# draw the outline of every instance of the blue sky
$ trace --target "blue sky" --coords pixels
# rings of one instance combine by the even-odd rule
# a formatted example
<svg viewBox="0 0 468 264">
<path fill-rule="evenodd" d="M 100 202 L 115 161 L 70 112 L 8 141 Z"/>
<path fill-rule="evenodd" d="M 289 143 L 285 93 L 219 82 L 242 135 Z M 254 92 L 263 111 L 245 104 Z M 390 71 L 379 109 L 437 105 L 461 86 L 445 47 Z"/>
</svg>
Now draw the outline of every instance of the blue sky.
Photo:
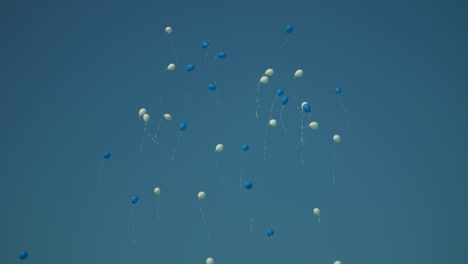
<svg viewBox="0 0 468 264">
<path fill-rule="evenodd" d="M 223 3 L 215 1 L 73 1 L 4 1 L 0 2 L 0 116 L 1 120 L 0 197 L 5 203 L 0 225 L 1 263 L 19 263 L 19 250 L 29 251 L 28 263 L 205 263 L 206 257 L 213 257 L 216 263 L 333 263 L 336 259 L 346 263 L 448 263 L 466 259 L 468 221 L 466 185 L 467 111 L 465 90 L 468 53 L 466 4 L 461 1 L 296 1 L 261 3 L 238 1 Z M 291 99 L 282 112 L 287 134 L 280 125 L 268 129 L 266 160 L 264 160 L 265 137 L 270 107 L 280 87 Z M 301 143 L 301 115 L 296 108 L 305 100 L 311 105 L 311 115 L 302 120 L 319 122 L 318 131 L 305 130 L 303 147 Z M 138 118 L 138 110 L 144 106 L 151 116 L 146 132 L 154 136 L 160 118 L 167 112 L 174 118 L 161 124 L 156 145 L 144 133 L 144 122 Z M 276 71 L 267 84 L 260 86 L 260 118 L 255 117 L 258 80 L 268 67 Z M 101 187 L 96 186 L 103 152 L 113 153 L 110 159 L 103 162 Z M 201 203 L 207 226 L 202 221 L 196 193 L 204 190 L 208 196 Z M 343 87 L 341 96 L 349 116 L 349 128 L 339 99 L 333 89 Z M 163 192 L 159 198 L 160 218 L 157 222 L 157 200 L 152 190 L 159 186 Z M 239 186 L 242 167 L 242 181 L 251 180 L 255 186 L 248 191 Z M 276 99 L 272 116 L 279 121 L 280 105 Z M 218 104 L 216 94 L 206 87 L 215 80 L 218 85 Z M 188 124 L 178 144 L 180 121 Z M 176 58 L 168 35 L 163 30 L 167 26 L 174 28 L 171 36 Z M 311 211 L 317 206 L 321 209 L 320 224 Z M 204 40 L 210 42 L 208 57 L 200 45 Z M 227 59 L 213 59 L 218 51 L 226 51 Z M 130 201 L 132 194 L 141 198 L 132 210 Z M 295 70 L 304 69 L 304 75 L 293 82 Z M 242 159 L 241 145 L 249 144 L 251 148 Z M 336 133 L 343 138 L 337 147 L 331 138 Z M 283 27 L 292 23 L 294 32 L 288 36 Z M 213 153 L 217 143 L 224 144 L 224 152 Z M 184 70 L 190 62 L 197 66 L 193 73 Z M 176 63 L 176 70 L 163 72 L 169 63 Z M 266 237 L 266 229 L 276 230 L 273 238 Z M 334 156 L 336 183 L 331 183 Z"/>
</svg>

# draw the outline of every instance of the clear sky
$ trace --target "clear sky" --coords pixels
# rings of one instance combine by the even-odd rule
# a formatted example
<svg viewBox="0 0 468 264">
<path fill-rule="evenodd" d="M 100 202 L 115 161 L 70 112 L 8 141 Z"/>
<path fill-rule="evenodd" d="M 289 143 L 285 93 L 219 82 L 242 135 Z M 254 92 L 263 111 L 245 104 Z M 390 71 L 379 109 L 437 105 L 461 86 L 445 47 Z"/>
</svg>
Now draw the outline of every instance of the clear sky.
<svg viewBox="0 0 468 264">
<path fill-rule="evenodd" d="M 463 263 L 468 257 L 467 170 L 467 60 L 467 4 L 462 1 L 204 1 L 6 1 L 0 1 L 0 198 L 4 204 L 0 219 L 0 263 L 19 263 L 18 254 L 22 249 L 30 252 L 26 263 L 142 263 L 204 264 L 207 257 L 214 257 L 216 264 L 257 263 L 351 263 Z M 260 119 L 255 117 L 257 90 L 260 77 L 269 67 L 275 71 L 269 82 L 259 86 Z M 274 92 L 281 87 L 290 99 L 282 111 L 286 134 L 280 122 L 281 105 Z M 317 120 L 320 129 L 303 131 L 305 144 L 301 143 L 301 124 Z M 161 122 L 156 145 L 152 140 L 162 114 L 170 113 L 174 119 Z M 272 115 L 279 123 L 266 132 L 271 103 L 275 102 Z M 303 100 L 311 105 L 311 114 L 302 116 L 297 108 Z M 207 225 L 202 221 L 197 194 L 201 190 L 208 194 L 201 204 Z M 146 127 L 137 112 L 145 106 L 151 118 Z M 100 188 L 97 181 L 104 151 L 113 155 L 103 162 Z M 350 125 L 334 88 L 342 87 L 342 97 Z M 160 186 L 159 221 L 157 215 L 158 201 L 152 190 Z M 241 189 L 240 182 L 252 180 L 252 190 Z M 178 144 L 180 121 L 188 124 Z M 225 59 L 213 59 L 220 50 L 228 53 Z M 303 69 L 304 75 L 293 82 L 296 69 Z M 217 143 L 224 144 L 224 152 L 213 153 Z M 210 82 L 218 83 L 218 92 L 207 89 Z M 311 210 L 321 208 L 320 224 Z M 163 72 L 169 63 L 176 63 L 176 70 Z M 172 45 L 164 27 L 172 26 Z M 132 208 L 130 201 L 133 194 L 141 198 Z M 342 140 L 337 146 L 331 138 L 340 133 Z M 285 32 L 286 24 L 294 25 L 292 35 Z M 194 72 L 185 71 L 189 62 L 196 65 Z M 241 145 L 251 145 L 242 159 Z M 210 43 L 208 52 L 200 46 L 203 40 Z M 269 228 L 275 231 L 274 238 L 265 234 Z M 336 179 L 333 185 L 333 163 Z"/>
</svg>

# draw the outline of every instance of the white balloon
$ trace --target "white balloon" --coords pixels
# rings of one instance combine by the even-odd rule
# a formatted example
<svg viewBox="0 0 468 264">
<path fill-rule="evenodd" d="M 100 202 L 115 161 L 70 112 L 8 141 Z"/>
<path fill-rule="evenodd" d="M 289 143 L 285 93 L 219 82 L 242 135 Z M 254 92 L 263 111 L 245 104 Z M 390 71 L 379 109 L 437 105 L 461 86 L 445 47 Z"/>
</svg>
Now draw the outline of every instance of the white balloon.
<svg viewBox="0 0 468 264">
<path fill-rule="evenodd" d="M 264 84 L 268 83 L 269 79 L 268 76 L 262 76 L 260 79 L 260 83 L 263 83 Z"/>
<path fill-rule="evenodd" d="M 335 135 L 334 134 L 333 139 L 335 143 L 339 143 L 341 140 L 341 139 L 340 135 Z"/>
<path fill-rule="evenodd" d="M 144 114 L 143 117 L 144 122 L 147 123 L 150 119 L 150 118 L 149 114 Z"/>
<path fill-rule="evenodd" d="M 142 117 L 146 114 L 146 109 L 145 108 L 141 108 L 139 111 L 139 116 Z"/>
<path fill-rule="evenodd" d="M 301 111 L 303 111 L 304 105 L 309 103 L 305 101 L 303 103 L 302 101 L 301 107 Z"/>
<path fill-rule="evenodd" d="M 214 264 L 215 263 L 213 258 L 210 257 L 206 259 L 206 264 Z"/>
<path fill-rule="evenodd" d="M 298 69 L 298 71 L 297 69 L 294 75 L 296 79 L 297 78 L 304 76 L 303 75 L 303 70 L 302 69 Z"/>
<path fill-rule="evenodd" d="M 223 144 L 217 144 L 215 148 L 216 153 L 217 152 L 219 152 L 223 151 L 224 147 Z"/>
<path fill-rule="evenodd" d="M 335 261 L 334 264 L 341 264 L 341 261 Z"/>
<path fill-rule="evenodd" d="M 313 211 L 314 215 L 318 217 L 320 216 L 320 209 L 318 208 L 314 208 Z"/>
<path fill-rule="evenodd" d="M 265 75 L 270 76 L 272 76 L 274 74 L 274 70 L 270 68 L 265 71 Z"/>
<path fill-rule="evenodd" d="M 168 26 L 165 28 L 165 32 L 168 34 L 171 34 L 172 32 L 172 27 Z"/>
<path fill-rule="evenodd" d="M 172 63 L 167 66 L 167 70 L 171 71 L 175 69 L 175 64 Z"/>
<path fill-rule="evenodd" d="M 158 196 L 161 194 L 161 191 L 159 187 L 156 187 L 154 190 L 154 194 Z"/>
<path fill-rule="evenodd" d="M 314 121 L 310 123 L 309 126 L 310 128 L 314 130 L 318 129 L 319 126 L 317 122 Z"/>
<path fill-rule="evenodd" d="M 273 127 L 275 127 L 277 125 L 277 121 L 275 119 L 271 119 L 269 122 L 269 125 Z"/>
<path fill-rule="evenodd" d="M 206 193 L 202 191 L 198 193 L 198 199 L 201 200 L 205 199 L 206 195 Z"/>
<path fill-rule="evenodd" d="M 165 119 L 165 120 L 169 121 L 173 118 L 172 117 L 171 115 L 166 113 L 166 114 L 163 115 Z"/>
</svg>

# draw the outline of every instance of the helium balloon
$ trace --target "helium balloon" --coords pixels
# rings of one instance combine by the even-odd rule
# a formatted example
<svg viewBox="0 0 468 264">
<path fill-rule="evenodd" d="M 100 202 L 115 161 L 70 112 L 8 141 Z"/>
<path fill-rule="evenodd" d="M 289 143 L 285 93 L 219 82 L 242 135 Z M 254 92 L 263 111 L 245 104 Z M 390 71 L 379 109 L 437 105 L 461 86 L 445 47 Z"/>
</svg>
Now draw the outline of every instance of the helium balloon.
<svg viewBox="0 0 468 264">
<path fill-rule="evenodd" d="M 305 112 L 310 113 L 311 109 L 309 104 L 307 103 L 306 103 L 302 105 L 302 110 Z"/>
<path fill-rule="evenodd" d="M 103 156 L 105 159 L 109 159 L 111 155 L 109 152 L 105 152 Z"/>
<path fill-rule="evenodd" d="M 288 103 L 289 99 L 288 96 L 283 96 L 281 100 L 281 102 L 283 106 Z"/>
<path fill-rule="evenodd" d="M 206 193 L 202 191 L 198 193 L 198 199 L 201 200 L 205 199 L 206 195 Z"/>
<path fill-rule="evenodd" d="M 317 122 L 313 121 L 315 122 L 311 122 L 309 125 L 310 128 L 314 130 L 318 129 L 319 126 Z"/>
<path fill-rule="evenodd" d="M 349 127 L 349 119 L 347 111 L 343 101 L 340 95 L 341 93 L 341 89 L 340 87 L 336 87 L 335 89 L 335 93 L 336 93 L 340 101 L 341 105 L 342 108 L 345 115 L 347 128 Z"/>
<path fill-rule="evenodd" d="M 272 76 L 274 74 L 274 70 L 270 68 L 266 70 L 264 74 L 268 76 Z"/>
<path fill-rule="evenodd" d="M 335 261 L 334 264 L 341 264 L 341 261 Z"/>
<path fill-rule="evenodd" d="M 287 26 L 286 24 L 285 31 L 289 34 L 291 34 L 293 30 L 293 26 L 289 24 Z"/>
<path fill-rule="evenodd" d="M 132 204 L 136 204 L 138 202 L 139 198 L 137 195 L 135 195 L 131 197 L 131 202 Z"/>
<path fill-rule="evenodd" d="M 166 69 L 170 71 L 173 71 L 175 68 L 175 64 L 172 63 L 168 65 Z"/>
<path fill-rule="evenodd" d="M 156 187 L 154 190 L 154 194 L 158 196 L 161 194 L 161 191 L 159 187 Z"/>
<path fill-rule="evenodd" d="M 340 135 L 334 135 L 333 137 L 333 141 L 336 143 L 338 143 L 342 140 L 341 139 Z"/>
<path fill-rule="evenodd" d="M 207 49 L 209 47 L 209 43 L 205 41 L 204 42 L 203 41 L 201 45 L 203 49 Z"/>
<path fill-rule="evenodd" d="M 270 238 L 271 237 L 274 235 L 274 230 L 270 229 L 267 230 L 267 234 Z"/>
<path fill-rule="evenodd" d="M 264 84 L 268 83 L 269 79 L 268 76 L 263 75 L 260 79 L 258 84 L 257 87 L 257 92 L 256 105 L 257 103 L 256 110 L 256 117 L 258 121 L 258 114 L 260 107 L 259 101 L 260 99 L 260 84 Z"/>
<path fill-rule="evenodd" d="M 313 211 L 314 215 L 318 217 L 320 216 L 320 209 L 318 208 L 314 208 Z"/>
<path fill-rule="evenodd" d="M 147 112 L 145 108 L 141 108 L 139 111 L 139 116 L 142 117 L 147 113 Z"/>
<path fill-rule="evenodd" d="M 186 69 L 187 69 L 188 72 L 190 72 L 194 70 L 195 68 L 195 64 L 188 64 Z"/>
<path fill-rule="evenodd" d="M 166 114 L 163 115 L 164 119 L 168 121 L 169 121 L 173 118 L 172 117 L 171 115 L 166 113 Z"/>
<path fill-rule="evenodd" d="M 248 151 L 250 147 L 249 146 L 248 144 L 244 144 L 242 147 L 242 151 L 244 152 Z"/>
<path fill-rule="evenodd" d="M 183 123 L 180 123 L 179 128 L 180 131 L 184 131 L 187 127 L 187 124 L 185 122 L 181 122 Z"/>
<path fill-rule="evenodd" d="M 341 92 L 341 88 L 340 87 L 336 87 L 335 89 L 335 93 L 338 94 L 342 93 Z"/>
<path fill-rule="evenodd" d="M 278 89 L 277 92 L 277 96 L 282 96 L 284 94 L 284 90 L 282 89 Z"/>
<path fill-rule="evenodd" d="M 168 25 L 165 29 L 165 31 L 167 34 L 171 34 L 172 32 L 172 28 L 169 26 Z"/>
<path fill-rule="evenodd" d="M 285 132 L 286 134 L 287 132 L 283 121 L 282 114 L 284 107 L 288 102 L 289 100 L 288 96 L 283 96 L 281 99 L 282 107 L 280 113 L 280 120 L 282 124 L 283 128 Z"/>
<path fill-rule="evenodd" d="M 226 52 L 219 52 L 217 55 L 218 58 L 226 58 L 227 55 Z"/>
<path fill-rule="evenodd" d="M 215 263 L 213 258 L 210 257 L 206 259 L 206 264 L 214 264 Z"/>
<path fill-rule="evenodd" d="M 168 34 L 170 42 L 172 48 L 173 54 L 175 58 L 176 64 L 178 61 L 177 56 L 174 45 L 172 39 L 171 34 L 173 30 L 172 27 L 168 26 L 165 28 L 165 32 Z"/>
<path fill-rule="evenodd" d="M 208 85 L 208 89 L 213 91 L 216 90 L 217 86 L 215 83 L 209 83 Z"/>
<path fill-rule="evenodd" d="M 19 259 L 24 260 L 28 258 L 28 252 L 26 251 L 20 251 L 19 255 Z"/>
<path fill-rule="evenodd" d="M 98 182 L 98 188 L 101 184 L 101 178 L 102 170 L 104 159 L 109 159 L 111 156 L 112 155 L 108 152 L 104 152 L 103 157 L 102 161 L 101 159 L 100 169 L 99 167 Z"/>
<path fill-rule="evenodd" d="M 244 185 L 245 188 L 249 190 L 253 187 L 253 183 L 249 181 L 246 181 Z"/>
<path fill-rule="evenodd" d="M 264 84 L 268 83 L 269 79 L 268 76 L 262 76 L 260 79 L 260 83 Z"/>
<path fill-rule="evenodd" d="M 303 76 L 303 70 L 302 69 L 298 69 L 298 71 L 297 69 L 294 75 L 295 78 L 298 78 Z"/>
<path fill-rule="evenodd" d="M 150 119 L 150 118 L 149 114 L 145 114 L 143 117 L 144 122 L 147 123 Z"/>
<path fill-rule="evenodd" d="M 275 127 L 277 125 L 277 121 L 275 119 L 271 119 L 269 122 L 269 125 L 273 127 Z"/>
<path fill-rule="evenodd" d="M 223 151 L 224 147 L 223 144 L 217 144 L 215 148 L 216 153 L 217 152 L 219 152 Z"/>
</svg>

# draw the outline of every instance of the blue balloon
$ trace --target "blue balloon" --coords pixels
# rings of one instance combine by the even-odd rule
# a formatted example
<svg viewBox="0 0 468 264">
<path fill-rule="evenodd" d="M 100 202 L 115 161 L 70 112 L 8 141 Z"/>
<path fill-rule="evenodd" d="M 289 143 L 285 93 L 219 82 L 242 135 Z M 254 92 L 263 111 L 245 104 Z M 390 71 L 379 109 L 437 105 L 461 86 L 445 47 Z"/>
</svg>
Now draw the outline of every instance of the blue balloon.
<svg viewBox="0 0 468 264">
<path fill-rule="evenodd" d="M 271 237 L 274 235 L 274 230 L 270 229 L 267 230 L 267 234 L 270 238 Z"/>
<path fill-rule="evenodd" d="M 20 251 L 19 256 L 20 259 L 23 260 L 27 259 L 28 255 L 29 254 L 25 251 Z"/>
<path fill-rule="evenodd" d="M 253 183 L 249 181 L 246 181 L 244 185 L 246 189 L 251 189 L 253 187 Z"/>
<path fill-rule="evenodd" d="M 186 129 L 187 125 L 185 122 L 181 122 L 183 123 L 180 123 L 179 128 L 180 131 L 184 131 Z"/>
<path fill-rule="evenodd" d="M 340 87 L 336 87 L 335 89 L 335 93 L 338 94 L 342 93 L 341 92 L 341 88 Z"/>
<path fill-rule="evenodd" d="M 245 152 L 249 150 L 249 148 L 250 148 L 248 144 L 244 144 L 242 147 L 243 152 Z"/>
<path fill-rule="evenodd" d="M 309 113 L 310 113 L 311 109 L 309 103 L 308 105 L 307 103 L 303 105 L 303 111 Z"/>
<path fill-rule="evenodd" d="M 285 29 L 288 34 L 291 34 L 293 30 L 293 29 L 292 25 L 288 24 L 289 25 L 286 25 Z"/>
<path fill-rule="evenodd" d="M 212 83 L 208 84 L 208 89 L 214 91 L 212 90 L 216 90 L 217 86 L 215 83 Z"/>
<path fill-rule="evenodd" d="M 203 46 L 201 47 L 205 49 L 208 48 L 209 44 L 209 43 L 205 41 L 203 42 L 202 42 L 201 46 Z"/>
<path fill-rule="evenodd" d="M 217 54 L 218 58 L 226 58 L 227 55 L 226 52 L 220 52 Z"/>
<path fill-rule="evenodd" d="M 132 204 L 136 204 L 138 202 L 139 198 L 137 195 L 133 195 L 135 196 L 132 196 L 131 201 Z"/>
<path fill-rule="evenodd" d="M 195 68 L 195 64 L 189 64 L 187 67 L 187 71 L 190 72 L 194 70 Z"/>
<path fill-rule="evenodd" d="M 281 102 L 283 106 L 288 103 L 288 99 L 289 100 L 287 96 L 283 96 L 281 100 Z"/>
<path fill-rule="evenodd" d="M 277 95 L 280 96 L 284 94 L 284 90 L 282 89 L 278 89 L 277 91 Z"/>
<path fill-rule="evenodd" d="M 111 155 L 109 152 L 105 152 L 103 155 L 103 156 L 105 159 L 109 159 Z"/>
</svg>

